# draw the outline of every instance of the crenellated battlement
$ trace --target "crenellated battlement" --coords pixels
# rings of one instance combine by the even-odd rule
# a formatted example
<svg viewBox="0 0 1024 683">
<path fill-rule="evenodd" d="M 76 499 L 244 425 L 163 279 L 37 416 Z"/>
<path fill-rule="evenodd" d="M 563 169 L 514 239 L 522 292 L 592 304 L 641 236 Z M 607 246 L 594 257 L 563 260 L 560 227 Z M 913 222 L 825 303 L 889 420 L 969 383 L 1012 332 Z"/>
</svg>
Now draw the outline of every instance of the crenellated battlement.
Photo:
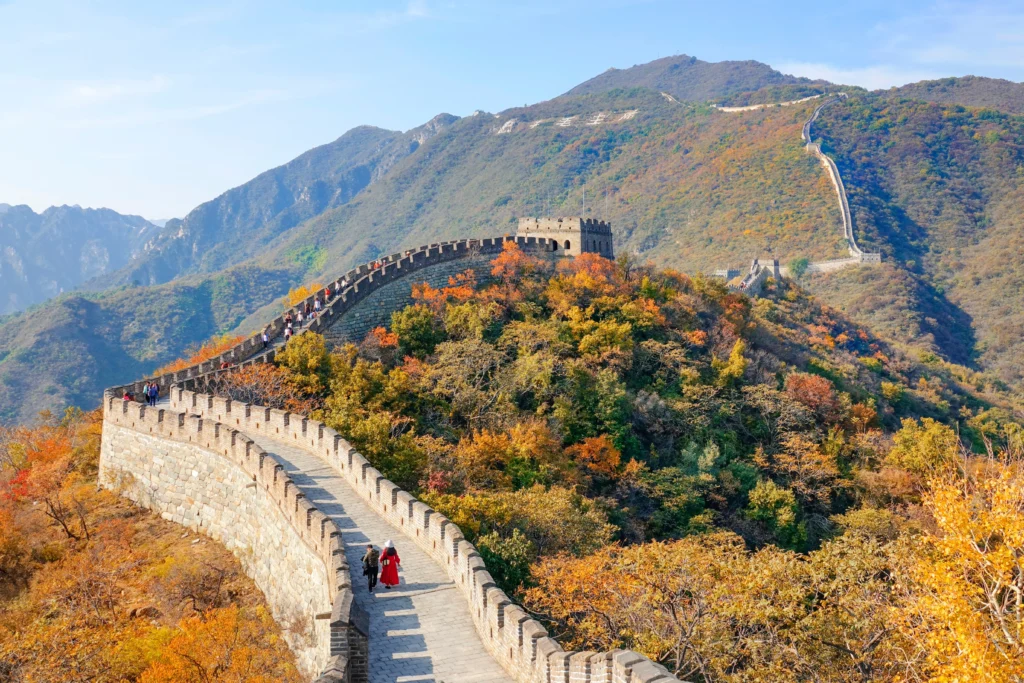
<svg viewBox="0 0 1024 683">
<path fill-rule="evenodd" d="M 125 400 L 106 392 L 104 398 L 103 456 L 100 463 L 100 484 L 160 513 L 165 518 L 206 534 L 234 551 L 266 596 L 276 619 L 323 615 L 307 632 L 284 634 L 302 664 L 314 674 L 341 666 L 347 672 L 365 671 L 367 658 L 368 619 L 352 600 L 351 576 L 341 532 L 331 518 L 306 499 L 278 461 L 241 432 L 221 422 L 189 412 L 156 408 Z M 256 553 L 260 548 L 279 552 Z"/>
<path fill-rule="evenodd" d="M 152 408 L 120 398 L 128 390 L 141 398 L 143 382 L 108 389 L 104 398 L 104 443 L 101 460 L 101 481 L 110 488 L 121 488 L 126 479 L 135 482 L 120 490 L 141 504 L 161 511 L 162 516 L 205 532 L 254 561 L 249 567 L 272 605 L 306 605 L 306 613 L 317 614 L 317 599 L 330 603 L 330 638 L 319 637 L 313 653 L 298 651 L 306 661 L 318 663 L 322 681 L 365 683 L 368 624 L 353 602 L 349 567 L 344 558 L 341 533 L 333 521 L 307 500 L 276 459 L 258 446 L 247 434 L 258 435 L 310 453 L 341 476 L 355 494 L 445 570 L 465 598 L 477 633 L 486 650 L 520 683 L 672 683 L 676 680 L 665 668 L 632 651 L 566 652 L 541 625 L 497 587 L 478 552 L 454 523 L 384 477 L 336 431 L 306 416 L 235 401 L 200 390 L 217 386 L 218 377 L 241 365 L 274 362 L 276 348 L 264 349 L 257 334 L 218 357 L 184 370 L 155 378 L 172 409 Z M 307 331 L 325 332 L 386 286 L 433 266 L 474 256 L 499 254 L 507 241 L 515 241 L 524 251 L 556 257 L 568 252 L 560 238 L 569 233 L 607 240 L 609 254 L 611 234 L 607 223 L 578 219 L 576 233 L 571 225 L 557 237 L 527 234 L 480 240 L 463 240 L 429 245 L 381 259 L 380 267 L 360 266 L 335 281 L 349 283 L 299 335 Z M 260 537 L 260 529 L 278 519 L 276 538 L 294 538 L 295 542 L 274 545 Z M 301 559 L 303 547 L 322 569 L 307 566 L 296 572 L 286 565 Z M 270 337 L 279 339 L 284 329 L 283 315 L 269 324 Z M 309 578 L 323 571 L 323 585 Z M 280 565 L 280 573 L 260 569 Z M 264 505 L 254 520 L 256 502 Z"/>
<path fill-rule="evenodd" d="M 517 237 L 532 237 L 551 240 L 556 250 L 560 249 L 566 253 L 574 256 L 584 253 L 595 253 L 612 259 L 614 254 L 611 225 L 609 223 L 596 219 L 589 219 L 577 216 L 566 217 L 525 217 L 519 219 Z"/>
<path fill-rule="evenodd" d="M 305 416 L 241 403 L 208 394 L 179 389 L 171 391 L 172 408 L 253 434 L 258 434 L 308 452 L 338 473 L 367 505 L 444 568 L 468 602 L 476 630 L 486 649 L 521 683 L 549 683 L 554 680 L 575 683 L 671 683 L 677 680 L 663 667 L 635 652 L 618 650 L 604 653 L 565 651 L 541 625 L 497 587 L 479 553 L 453 522 L 390 481 L 334 429 Z M 287 491 L 281 491 L 285 507 L 292 506 Z"/>
</svg>

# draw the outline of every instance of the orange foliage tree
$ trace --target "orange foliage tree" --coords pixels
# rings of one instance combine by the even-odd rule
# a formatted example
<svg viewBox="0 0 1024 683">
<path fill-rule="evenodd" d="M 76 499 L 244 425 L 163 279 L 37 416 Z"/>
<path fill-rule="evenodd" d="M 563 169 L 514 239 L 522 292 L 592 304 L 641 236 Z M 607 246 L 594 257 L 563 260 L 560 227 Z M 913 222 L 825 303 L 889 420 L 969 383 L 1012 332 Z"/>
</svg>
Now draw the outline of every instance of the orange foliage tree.
<svg viewBox="0 0 1024 683">
<path fill-rule="evenodd" d="M 245 339 L 241 336 L 224 334 L 226 335 L 216 336 L 198 346 L 194 345 L 186 350 L 187 356 L 174 361 L 159 368 L 153 372 L 154 376 L 183 370 L 218 356 L 228 351 Z"/>
<path fill-rule="evenodd" d="M 448 303 L 461 303 L 469 299 L 474 295 L 477 282 L 475 273 L 471 268 L 463 272 L 449 277 L 448 285 L 439 289 L 433 287 L 427 282 L 412 285 L 412 299 L 426 305 L 434 314 L 440 314 Z"/>
<path fill-rule="evenodd" d="M 286 410 L 300 414 L 308 414 L 319 407 L 319 401 L 303 392 L 294 380 L 290 372 L 273 364 L 259 363 L 240 367 L 229 373 L 225 373 L 220 379 L 220 392 L 234 400 L 250 404 Z"/>
</svg>

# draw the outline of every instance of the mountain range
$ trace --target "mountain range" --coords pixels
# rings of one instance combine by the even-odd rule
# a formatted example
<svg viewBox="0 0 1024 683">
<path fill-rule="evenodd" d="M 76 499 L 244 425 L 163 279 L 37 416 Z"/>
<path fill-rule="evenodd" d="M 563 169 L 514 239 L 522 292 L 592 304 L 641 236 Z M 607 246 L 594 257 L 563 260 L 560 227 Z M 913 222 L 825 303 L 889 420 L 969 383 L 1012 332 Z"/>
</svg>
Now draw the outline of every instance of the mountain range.
<svg viewBox="0 0 1024 683">
<path fill-rule="evenodd" d="M 836 196 L 822 166 L 804 150 L 799 131 L 820 100 L 738 113 L 723 112 L 714 106 L 787 101 L 842 90 L 849 96 L 824 109 L 811 133 L 840 168 L 850 197 L 854 228 L 863 249 L 883 252 L 884 265 L 804 278 L 806 287 L 896 341 L 991 374 L 991 381 L 1019 385 L 1023 377 L 1012 360 L 1021 349 L 1024 318 L 1019 186 L 1024 134 L 1016 115 L 1024 86 L 976 77 L 929 82 L 876 92 L 787 76 L 757 62 L 706 62 L 684 55 L 602 74 L 539 105 L 460 117 L 443 114 L 404 134 L 363 125 L 158 227 L 139 219 L 144 239 L 122 241 L 128 249 L 79 281 L 82 288 L 2 320 L 0 327 L 0 421 L 28 420 L 40 409 L 97 404 L 103 386 L 138 377 L 213 334 L 251 330 L 280 308 L 280 298 L 293 285 L 333 275 L 384 253 L 441 239 L 507 233 L 520 215 L 580 213 L 585 191 L 588 213 L 613 222 L 617 252 L 690 272 L 745 266 L 754 255 L 821 260 L 846 255 Z"/>
<path fill-rule="evenodd" d="M 38 214 L 26 205 L 0 204 L 0 314 L 14 312 L 72 289 L 86 281 L 121 268 L 145 249 L 147 241 L 158 233 L 158 227 L 138 216 L 125 216 L 109 209 L 84 209 L 78 206 L 52 207 Z"/>
</svg>

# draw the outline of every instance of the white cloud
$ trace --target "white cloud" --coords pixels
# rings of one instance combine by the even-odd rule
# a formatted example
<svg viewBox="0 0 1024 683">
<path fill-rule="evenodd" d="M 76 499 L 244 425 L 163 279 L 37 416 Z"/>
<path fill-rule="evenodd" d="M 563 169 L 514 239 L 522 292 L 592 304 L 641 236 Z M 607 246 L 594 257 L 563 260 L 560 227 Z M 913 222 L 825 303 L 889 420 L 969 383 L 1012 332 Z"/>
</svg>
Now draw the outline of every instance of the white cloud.
<svg viewBox="0 0 1024 683">
<path fill-rule="evenodd" d="M 157 94 L 166 91 L 171 82 L 165 77 L 157 75 L 145 80 L 117 80 L 79 83 L 70 85 L 65 94 L 65 101 L 72 104 L 87 104 L 105 101 L 116 98 Z"/>
<path fill-rule="evenodd" d="M 789 62 L 774 67 L 783 73 L 815 79 L 823 79 L 837 84 L 856 85 L 872 90 L 892 87 L 919 81 L 940 78 L 949 74 L 918 67 L 905 68 L 887 65 L 880 65 L 851 68 L 838 67 L 827 63 Z"/>
<path fill-rule="evenodd" d="M 979 0 L 964 2 L 957 0 L 939 0 L 922 12 L 909 14 L 895 21 L 879 23 L 874 30 L 882 39 L 880 54 L 922 65 L 975 69 L 987 67 L 1007 67 L 1017 69 L 1024 61 L 1024 6 L 1019 1 Z"/>
</svg>

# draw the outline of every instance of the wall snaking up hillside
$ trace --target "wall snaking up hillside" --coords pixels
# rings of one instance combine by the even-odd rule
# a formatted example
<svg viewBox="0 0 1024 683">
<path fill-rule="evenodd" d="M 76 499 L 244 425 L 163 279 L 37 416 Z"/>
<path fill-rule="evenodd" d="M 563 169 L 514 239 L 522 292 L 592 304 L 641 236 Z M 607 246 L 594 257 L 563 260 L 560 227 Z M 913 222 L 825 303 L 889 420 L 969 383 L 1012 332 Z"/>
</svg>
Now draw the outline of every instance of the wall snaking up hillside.
<svg viewBox="0 0 1024 683">
<path fill-rule="evenodd" d="M 389 481 L 335 431 L 307 417 L 191 391 L 197 387 L 216 386 L 216 377 L 240 365 L 274 362 L 275 348 L 265 349 L 254 336 L 216 359 L 156 378 L 175 411 L 154 410 L 116 397 L 130 391 L 141 397 L 142 382 L 109 389 L 105 397 L 104 446 L 101 459 L 105 484 L 122 490 L 174 520 L 218 536 L 230 547 L 260 548 L 246 570 L 264 576 L 269 597 L 281 600 L 283 609 L 319 610 L 315 587 L 287 591 L 270 585 L 297 570 L 302 581 L 314 587 L 318 573 L 305 562 L 282 561 L 279 555 L 291 549 L 250 540 L 247 515 L 253 504 L 231 507 L 227 500 L 247 501 L 238 488 L 245 479 L 221 469 L 218 459 L 232 463 L 253 480 L 243 488 L 263 490 L 274 504 L 260 514 L 279 515 L 324 564 L 328 582 L 334 581 L 329 658 L 322 680 L 364 682 L 368 625 L 354 606 L 339 532 L 331 520 L 307 502 L 276 461 L 253 443 L 245 433 L 263 435 L 307 451 L 335 470 L 370 507 L 438 563 L 460 590 L 470 609 L 476 630 L 486 649 L 519 683 L 672 683 L 676 680 L 664 667 L 633 651 L 565 652 L 540 624 L 498 589 L 477 551 L 456 525 Z M 304 330 L 330 334 L 335 325 L 347 338 L 407 302 L 410 284 L 419 278 L 438 281 L 497 254 L 512 239 L 527 251 L 547 254 L 555 251 L 546 239 L 506 237 L 432 245 L 387 257 L 382 268 L 361 267 L 343 276 L 349 286 Z M 325 660 L 323 638 L 317 631 L 315 653 L 299 655 L 314 666 Z M 283 317 L 267 326 L 275 340 L 283 330 Z M 260 562 L 272 569 L 261 574 Z M 345 328 L 346 319 L 357 321 Z"/>
<path fill-rule="evenodd" d="M 520 683 L 672 683 L 677 680 L 662 666 L 635 652 L 618 650 L 604 653 L 566 651 L 550 636 L 545 628 L 497 587 L 478 552 L 454 523 L 387 479 L 333 429 L 318 421 L 284 411 L 253 406 L 208 394 L 176 389 L 171 392 L 171 404 L 175 409 L 238 428 L 242 433 L 259 434 L 311 453 L 336 471 L 361 499 L 443 568 L 468 602 L 477 632 L 486 649 Z"/>
<path fill-rule="evenodd" d="M 368 634 L 365 616 L 353 605 L 349 569 L 343 551 L 342 536 L 333 521 L 304 499 L 278 462 L 240 433 L 212 420 L 145 406 L 106 394 L 99 483 L 171 520 L 210 537 L 230 549 L 264 594 L 301 668 L 314 677 L 324 671 L 323 683 L 365 679 Z"/>
</svg>

